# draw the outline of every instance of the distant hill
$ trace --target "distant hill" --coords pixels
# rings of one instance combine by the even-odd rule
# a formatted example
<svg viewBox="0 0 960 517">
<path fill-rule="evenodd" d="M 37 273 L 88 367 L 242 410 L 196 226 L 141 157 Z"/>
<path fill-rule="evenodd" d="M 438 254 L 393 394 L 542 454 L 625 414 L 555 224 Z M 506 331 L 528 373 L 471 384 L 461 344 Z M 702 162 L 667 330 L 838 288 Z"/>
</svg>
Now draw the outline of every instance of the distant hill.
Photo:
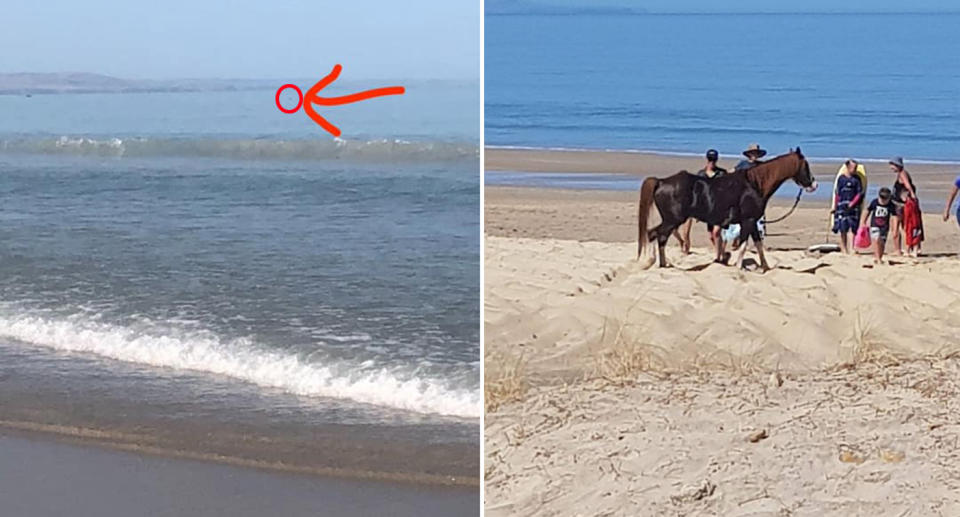
<svg viewBox="0 0 960 517">
<path fill-rule="evenodd" d="M 485 5 L 485 14 L 490 15 L 527 15 L 531 14 L 546 15 L 607 14 L 647 14 L 647 9 L 610 6 L 565 6 L 530 0 L 486 0 Z"/>
<path fill-rule="evenodd" d="M 186 79 L 164 80 L 130 80 L 99 74 L 81 73 L 0 73 L 0 94 L 45 94 L 68 93 L 116 93 L 139 92 L 215 91 L 228 91 L 276 88 L 278 81 L 268 80 L 234 79 Z"/>
</svg>

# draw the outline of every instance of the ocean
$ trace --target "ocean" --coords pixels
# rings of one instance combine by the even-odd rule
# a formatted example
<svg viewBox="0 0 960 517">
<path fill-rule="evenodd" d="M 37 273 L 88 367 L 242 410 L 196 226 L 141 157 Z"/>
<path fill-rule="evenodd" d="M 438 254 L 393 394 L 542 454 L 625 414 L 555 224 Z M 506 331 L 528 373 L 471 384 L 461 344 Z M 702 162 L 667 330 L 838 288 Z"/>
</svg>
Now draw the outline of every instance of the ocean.
<svg viewBox="0 0 960 517">
<path fill-rule="evenodd" d="M 907 161 L 960 161 L 960 102 L 960 61 L 954 51 L 960 14 L 757 15 L 735 14 L 684 15 L 498 15 L 485 17 L 485 146 L 506 147 L 633 150 L 700 155 L 711 147 L 734 159 L 750 142 L 759 142 L 774 155 L 799 145 L 810 158 L 885 159 L 899 154 Z"/>
<path fill-rule="evenodd" d="M 479 352 L 479 88 L 475 83 L 408 82 L 406 95 L 320 111 L 344 132 L 335 140 L 301 112 L 285 115 L 274 104 L 274 91 L 258 91 L 0 96 L 0 358 L 5 404 L 19 406 L 18 418 L 58 408 L 57 423 L 99 425 L 205 420 L 212 426 L 254 425 L 261 429 L 362 425 L 389 439 L 393 434 L 417 441 L 477 443 L 481 408 Z M 380 85 L 344 84 L 342 91 Z"/>
</svg>

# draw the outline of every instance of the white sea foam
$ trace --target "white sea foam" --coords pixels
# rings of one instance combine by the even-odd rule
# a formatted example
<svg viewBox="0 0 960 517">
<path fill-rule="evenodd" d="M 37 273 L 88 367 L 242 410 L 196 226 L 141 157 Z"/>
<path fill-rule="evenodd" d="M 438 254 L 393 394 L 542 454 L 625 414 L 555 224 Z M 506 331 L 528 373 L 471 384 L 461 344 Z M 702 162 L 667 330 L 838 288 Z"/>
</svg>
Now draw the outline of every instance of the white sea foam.
<svg viewBox="0 0 960 517">
<path fill-rule="evenodd" d="M 57 138 L 27 136 L 22 138 L 0 139 L 0 151 L 36 154 L 59 154 L 113 157 L 217 157 L 264 160 L 351 160 L 365 162 L 427 162 L 475 159 L 480 155 L 476 144 L 466 142 L 422 141 L 415 142 L 403 140 L 378 139 L 370 140 L 321 139 L 283 140 L 274 139 L 168 138 L 95 138 L 64 136 Z"/>
<path fill-rule="evenodd" d="M 449 387 L 444 380 L 392 371 L 372 364 L 321 364 L 305 360 L 293 354 L 262 349 L 247 340 L 223 340 L 209 332 L 190 332 L 161 335 L 141 332 L 125 327 L 100 323 L 84 318 L 53 319 L 29 314 L 0 314 L 0 335 L 23 342 L 65 351 L 89 353 L 116 360 L 153 366 L 213 373 L 304 396 L 331 397 L 423 413 L 478 418 L 480 414 L 480 389 Z"/>
</svg>

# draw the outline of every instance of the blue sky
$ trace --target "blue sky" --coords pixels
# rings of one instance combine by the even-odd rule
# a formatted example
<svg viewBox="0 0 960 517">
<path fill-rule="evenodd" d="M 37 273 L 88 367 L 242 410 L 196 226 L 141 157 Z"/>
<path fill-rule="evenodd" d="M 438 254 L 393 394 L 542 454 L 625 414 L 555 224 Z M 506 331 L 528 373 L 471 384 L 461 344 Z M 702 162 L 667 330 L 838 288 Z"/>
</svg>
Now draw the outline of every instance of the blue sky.
<svg viewBox="0 0 960 517">
<path fill-rule="evenodd" d="M 479 29 L 481 8 L 478 0 L 419 0 L 412 2 L 389 0 L 276 0 L 272 1 L 134 0 L 18 0 L 3 3 L 0 37 L 0 72 L 95 72 L 127 78 L 229 77 L 234 78 L 303 78 L 327 73 L 338 62 L 344 66 L 343 78 L 438 78 L 475 79 L 479 77 Z"/>
</svg>

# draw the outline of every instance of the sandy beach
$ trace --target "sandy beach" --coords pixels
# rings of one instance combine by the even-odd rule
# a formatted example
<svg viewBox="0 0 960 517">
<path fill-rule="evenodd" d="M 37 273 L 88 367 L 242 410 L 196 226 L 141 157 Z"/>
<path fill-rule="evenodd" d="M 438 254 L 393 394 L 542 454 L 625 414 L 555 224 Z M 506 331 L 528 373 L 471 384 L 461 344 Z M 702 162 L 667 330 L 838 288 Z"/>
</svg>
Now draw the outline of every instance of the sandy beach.
<svg viewBox="0 0 960 517">
<path fill-rule="evenodd" d="M 695 172 L 703 166 L 704 159 L 699 153 L 690 156 L 640 152 L 581 150 L 517 149 L 487 147 L 485 151 L 484 166 L 486 170 L 500 171 L 504 170 L 534 172 L 601 173 L 619 173 L 639 175 L 667 175 L 683 169 Z M 959 171 L 957 164 L 935 163 L 913 163 L 906 159 L 907 169 L 919 178 L 914 178 L 919 189 L 927 188 L 949 187 Z M 880 173 L 875 177 L 884 185 L 892 184 L 894 178 L 885 161 L 871 161 L 855 156 L 850 156 L 864 162 L 870 173 Z M 834 177 L 842 160 L 825 160 L 811 159 L 811 170 L 815 176 Z M 722 154 L 719 165 L 731 169 L 743 156 Z M 768 158 L 785 153 L 787 149 L 769 151 Z M 876 181 L 870 175 L 870 182 Z"/>
<path fill-rule="evenodd" d="M 960 236 L 954 220 L 944 223 L 937 212 L 926 212 L 924 254 L 919 260 L 892 256 L 887 264 L 875 266 L 867 255 L 808 254 L 807 246 L 837 240 L 829 233 L 826 201 L 803 198 L 796 212 L 768 229 L 770 273 L 713 265 L 703 224 L 693 227 L 694 253 L 684 256 L 673 239 L 668 246 L 669 269 L 648 268 L 636 259 L 636 192 L 490 187 L 485 190 L 485 365 L 486 369 L 485 500 L 487 515 L 951 515 L 960 510 L 956 469 L 951 463 L 960 435 L 955 417 L 958 398 L 960 291 L 958 287 Z M 700 166 L 700 158 L 658 157 L 648 162 L 636 153 L 570 153 L 496 150 L 487 154 L 487 166 L 498 170 L 659 174 Z M 925 201 L 945 189 L 955 172 L 944 166 L 909 167 Z M 893 177 L 884 164 L 867 165 L 872 184 L 892 184 Z M 767 212 L 771 218 L 786 212 L 793 200 L 777 199 Z M 838 164 L 814 164 L 819 179 L 834 177 Z"/>
</svg>

